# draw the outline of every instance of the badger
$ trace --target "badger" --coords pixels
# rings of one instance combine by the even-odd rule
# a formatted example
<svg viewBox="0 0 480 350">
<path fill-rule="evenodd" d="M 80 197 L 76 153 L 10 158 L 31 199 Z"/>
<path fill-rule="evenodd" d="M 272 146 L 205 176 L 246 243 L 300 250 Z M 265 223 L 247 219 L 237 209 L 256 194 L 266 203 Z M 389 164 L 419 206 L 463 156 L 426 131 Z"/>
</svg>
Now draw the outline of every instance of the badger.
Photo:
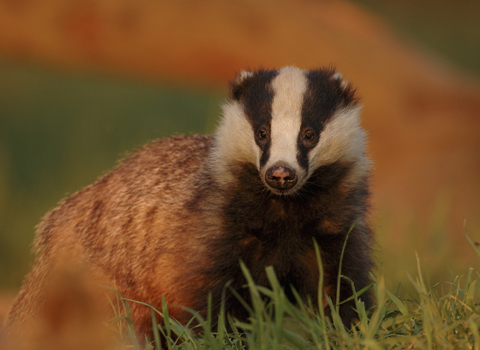
<svg viewBox="0 0 480 350">
<path fill-rule="evenodd" d="M 271 265 L 288 298 L 295 300 L 294 290 L 306 301 L 310 299 L 314 305 L 327 306 L 327 296 L 335 302 L 340 260 L 344 248 L 341 275 L 340 301 L 352 296 L 352 280 L 357 291 L 371 284 L 369 272 L 373 267 L 371 252 L 374 238 L 368 218 L 370 164 L 366 151 L 366 134 L 360 125 L 358 100 L 355 89 L 331 67 L 305 71 L 295 67 L 286 67 L 281 69 L 242 71 L 230 85 L 230 96 L 223 106 L 223 115 L 214 136 L 177 136 L 155 141 L 147 145 L 91 185 L 71 196 L 45 216 L 38 228 L 35 242 L 37 261 L 27 277 L 7 318 L 7 323 L 22 324 L 41 307 L 47 290 L 48 278 L 68 258 L 88 273 L 93 281 L 116 288 L 123 297 L 144 302 L 161 310 L 163 297 L 169 307 L 170 316 L 185 324 L 192 318 L 189 308 L 206 317 L 210 293 L 213 311 L 219 313 L 222 297 L 227 313 L 243 321 L 249 316 L 238 297 L 249 300 L 240 261 L 246 265 L 256 285 L 269 286 L 265 269 Z M 131 303 L 131 317 L 140 336 L 151 331 L 151 311 L 140 303 Z M 345 325 L 350 326 L 357 318 L 353 300 L 340 305 L 340 314 Z M 323 291 L 318 292 L 320 271 L 315 250 L 315 241 L 319 247 L 324 273 Z M 361 296 L 367 309 L 372 306 L 371 296 L 367 293 Z M 238 294 L 224 293 L 226 284 Z"/>
</svg>

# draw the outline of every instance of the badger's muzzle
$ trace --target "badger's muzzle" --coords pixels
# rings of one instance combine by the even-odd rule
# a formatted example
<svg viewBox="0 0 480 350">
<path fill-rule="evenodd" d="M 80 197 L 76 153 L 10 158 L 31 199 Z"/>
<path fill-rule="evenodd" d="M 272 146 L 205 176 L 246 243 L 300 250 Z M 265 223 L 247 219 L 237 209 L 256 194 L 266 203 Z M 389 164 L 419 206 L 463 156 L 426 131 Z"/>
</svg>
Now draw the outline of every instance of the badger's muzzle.
<svg viewBox="0 0 480 350">
<path fill-rule="evenodd" d="M 297 171 L 285 165 L 276 165 L 268 169 L 265 174 L 265 180 L 268 185 L 274 189 L 282 191 L 283 190 L 289 190 L 293 188 L 296 184 L 298 180 L 298 176 Z"/>
</svg>

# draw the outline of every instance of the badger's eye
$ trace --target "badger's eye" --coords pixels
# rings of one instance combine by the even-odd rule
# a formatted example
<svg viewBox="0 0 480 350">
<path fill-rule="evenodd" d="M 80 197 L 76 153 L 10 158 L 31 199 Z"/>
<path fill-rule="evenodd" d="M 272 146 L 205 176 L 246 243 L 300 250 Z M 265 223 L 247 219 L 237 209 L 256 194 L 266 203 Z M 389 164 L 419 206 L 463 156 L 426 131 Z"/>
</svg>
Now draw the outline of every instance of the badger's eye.
<svg viewBox="0 0 480 350">
<path fill-rule="evenodd" d="M 310 140 L 314 139 L 315 135 L 313 131 L 311 130 L 307 130 L 304 135 L 304 139 L 306 140 Z"/>
<path fill-rule="evenodd" d="M 267 137 L 267 133 L 264 129 L 260 129 L 257 133 L 258 139 L 261 140 L 265 140 Z"/>
<path fill-rule="evenodd" d="M 315 132 L 311 129 L 308 129 L 304 132 L 303 137 L 303 142 L 304 146 L 310 148 L 315 146 L 317 141 L 317 137 Z"/>
</svg>

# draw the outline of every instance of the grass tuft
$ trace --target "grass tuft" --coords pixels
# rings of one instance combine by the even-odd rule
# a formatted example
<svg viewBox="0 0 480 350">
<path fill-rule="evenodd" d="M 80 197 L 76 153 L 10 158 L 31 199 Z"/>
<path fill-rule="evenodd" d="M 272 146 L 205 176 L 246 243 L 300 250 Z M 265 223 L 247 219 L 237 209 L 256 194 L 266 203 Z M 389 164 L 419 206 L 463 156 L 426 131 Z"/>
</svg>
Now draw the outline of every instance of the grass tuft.
<svg viewBox="0 0 480 350">
<path fill-rule="evenodd" d="M 132 334 L 128 303 L 135 301 L 122 299 L 128 344 L 135 350 L 160 349 L 159 338 L 166 339 L 166 349 L 260 349 L 361 349 L 480 349 L 480 308 L 479 273 L 470 268 L 464 276 L 454 276 L 451 281 L 431 286 L 426 283 L 418 257 L 416 277 L 408 277 L 415 292 L 400 296 L 401 284 L 393 291 L 387 290 L 383 276 L 373 277 L 374 283 L 369 287 L 373 289 L 377 305 L 370 310 L 366 310 L 360 296 L 369 288 L 356 292 L 353 285 L 355 303 L 358 314 L 358 324 L 349 329 L 343 326 L 338 311 L 338 305 L 329 297 L 327 311 L 321 307 L 323 296 L 319 300 L 319 305 L 312 305 L 311 301 L 305 302 L 294 292 L 296 303 L 292 303 L 285 294 L 271 266 L 266 271 L 270 284 L 269 288 L 256 286 L 246 266 L 242 264 L 251 298 L 251 304 L 243 301 L 250 314 L 248 322 L 240 322 L 225 314 L 225 305 L 222 305 L 217 327 L 213 327 L 216 316 L 209 312 L 205 320 L 192 311 L 192 320 L 199 324 L 200 331 L 193 331 L 168 317 L 168 310 L 164 302 L 162 312 L 152 308 L 152 321 L 154 325 L 154 341 L 142 349 Z M 163 326 L 156 324 L 155 313 L 164 319 Z M 320 265 L 321 276 L 318 290 L 323 291 L 323 271 Z M 474 249 L 478 250 L 475 243 L 466 234 Z M 320 262 L 320 250 L 316 247 L 317 258 Z"/>
</svg>

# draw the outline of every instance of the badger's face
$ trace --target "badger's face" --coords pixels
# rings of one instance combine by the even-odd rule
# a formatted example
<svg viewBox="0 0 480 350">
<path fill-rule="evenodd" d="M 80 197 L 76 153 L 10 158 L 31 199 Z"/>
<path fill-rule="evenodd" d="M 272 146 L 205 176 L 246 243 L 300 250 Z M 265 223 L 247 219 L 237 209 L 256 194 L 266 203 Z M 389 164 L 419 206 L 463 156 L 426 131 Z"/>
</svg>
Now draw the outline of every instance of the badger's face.
<svg viewBox="0 0 480 350">
<path fill-rule="evenodd" d="M 287 67 L 279 70 L 261 70 L 253 72 L 242 72 L 231 86 L 231 99 L 224 107 L 224 115 L 216 135 L 216 142 L 214 155 L 217 166 L 217 173 L 222 181 L 234 181 L 234 164 L 254 164 L 258 170 L 260 178 L 266 188 L 276 195 L 288 195 L 298 192 L 317 168 L 339 162 L 351 165 L 353 177 L 362 176 L 368 169 L 368 163 L 364 154 L 364 130 L 360 127 L 355 92 L 342 78 L 340 74 L 328 69 L 304 71 L 294 67 Z"/>
</svg>

